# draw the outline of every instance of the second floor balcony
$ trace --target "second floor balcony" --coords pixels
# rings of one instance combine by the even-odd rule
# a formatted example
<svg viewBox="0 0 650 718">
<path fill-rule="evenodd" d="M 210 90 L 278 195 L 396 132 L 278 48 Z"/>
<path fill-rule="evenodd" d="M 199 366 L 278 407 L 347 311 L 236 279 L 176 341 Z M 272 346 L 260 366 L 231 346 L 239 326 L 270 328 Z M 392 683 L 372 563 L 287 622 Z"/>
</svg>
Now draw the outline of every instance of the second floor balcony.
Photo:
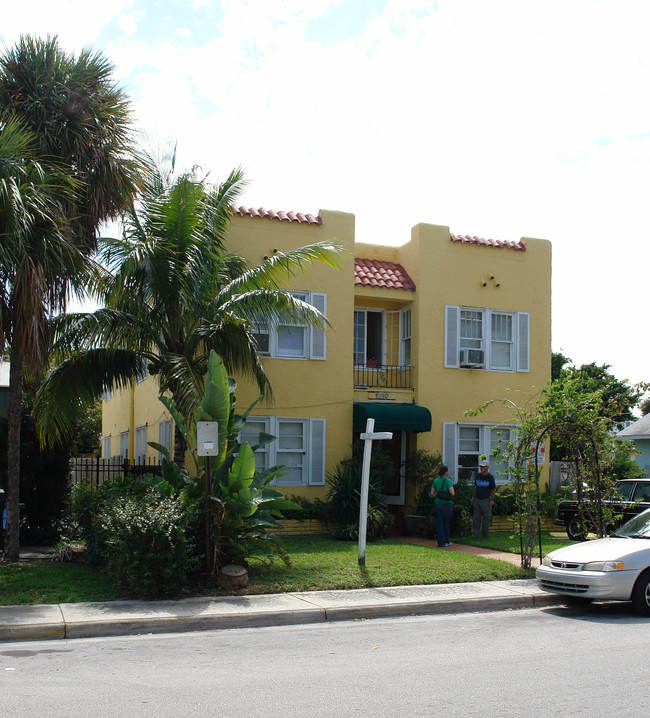
<svg viewBox="0 0 650 718">
<path fill-rule="evenodd" d="M 363 364 L 355 364 L 354 369 L 354 384 L 355 388 L 381 388 L 404 389 L 413 389 L 412 366 L 408 365 L 391 365 L 377 366 L 370 362 Z"/>
</svg>

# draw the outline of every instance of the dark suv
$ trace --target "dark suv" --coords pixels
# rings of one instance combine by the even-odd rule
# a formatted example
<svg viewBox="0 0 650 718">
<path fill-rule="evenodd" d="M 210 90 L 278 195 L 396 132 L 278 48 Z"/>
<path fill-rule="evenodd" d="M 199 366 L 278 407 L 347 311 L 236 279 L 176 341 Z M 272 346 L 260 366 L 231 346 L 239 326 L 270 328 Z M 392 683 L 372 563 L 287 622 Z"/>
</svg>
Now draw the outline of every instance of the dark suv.
<svg viewBox="0 0 650 718">
<path fill-rule="evenodd" d="M 623 480 L 616 483 L 612 497 L 603 500 L 603 505 L 612 509 L 615 514 L 619 515 L 616 521 L 617 526 L 621 524 L 650 507 L 650 478 Z M 558 503 L 558 513 L 554 523 L 565 527 L 568 537 L 573 540 L 583 540 L 591 527 L 583 525 L 579 515 L 577 503 L 575 500 L 566 500 Z"/>
</svg>

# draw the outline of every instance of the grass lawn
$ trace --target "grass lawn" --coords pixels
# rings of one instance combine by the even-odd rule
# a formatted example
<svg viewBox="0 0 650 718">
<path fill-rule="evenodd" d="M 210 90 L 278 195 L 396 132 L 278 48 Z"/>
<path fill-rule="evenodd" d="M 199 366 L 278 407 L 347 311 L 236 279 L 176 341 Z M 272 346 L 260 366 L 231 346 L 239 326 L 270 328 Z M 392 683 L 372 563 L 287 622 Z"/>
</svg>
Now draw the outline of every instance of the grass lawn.
<svg viewBox="0 0 650 718">
<path fill-rule="evenodd" d="M 337 541 L 325 536 L 287 537 L 285 544 L 291 557 L 292 567 L 287 567 L 279 560 L 268 566 L 252 563 L 249 572 L 250 581 L 245 593 L 252 594 L 334 589 L 501 580 L 529 577 L 533 574 L 505 562 L 434 548 L 409 544 L 390 539 L 367 544 L 365 567 L 358 566 L 358 545 L 353 542 Z M 104 601 L 124 598 L 113 589 L 110 578 L 77 563 L 43 563 L 0 564 L 0 605 Z M 188 587 L 188 595 L 223 595 L 223 591 L 210 586 Z"/>
<path fill-rule="evenodd" d="M 69 603 L 116 600 L 118 596 L 109 577 L 78 563 L 65 563 L 40 562 L 36 563 L 22 563 L 0 564 L 0 605 Z"/>
<path fill-rule="evenodd" d="M 290 569 L 278 562 L 268 567 L 253 566 L 250 571 L 250 584 L 248 593 L 263 593 L 386 586 L 429 584 L 499 580 L 527 577 L 533 574 L 505 562 L 429 547 L 413 545 L 390 539 L 367 544 L 365 567 L 358 566 L 358 545 L 352 542 L 337 541 L 325 536 L 289 537 L 286 541 L 292 563 Z"/>
<path fill-rule="evenodd" d="M 520 539 L 518 533 L 500 532 L 492 532 L 488 539 L 474 539 L 471 534 L 457 539 L 459 543 L 502 551 L 516 554 L 520 554 Z M 554 536 L 549 532 L 542 532 L 542 553 L 545 554 L 555 549 L 574 544 L 575 542 L 568 539 L 564 533 L 559 538 Z M 539 556 L 539 546 L 537 546 L 534 555 Z"/>
</svg>

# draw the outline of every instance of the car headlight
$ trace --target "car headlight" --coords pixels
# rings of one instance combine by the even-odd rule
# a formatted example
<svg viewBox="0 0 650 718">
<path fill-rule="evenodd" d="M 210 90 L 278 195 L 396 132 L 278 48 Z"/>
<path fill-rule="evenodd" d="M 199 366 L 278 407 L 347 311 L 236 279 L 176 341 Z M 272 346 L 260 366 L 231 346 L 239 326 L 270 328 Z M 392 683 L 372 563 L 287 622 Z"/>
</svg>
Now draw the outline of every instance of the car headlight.
<svg viewBox="0 0 650 718">
<path fill-rule="evenodd" d="M 549 555 L 545 555 L 542 560 L 542 565 L 547 566 L 551 566 L 552 564 L 551 560 L 549 557 Z"/>
<path fill-rule="evenodd" d="M 611 561 L 597 562 L 590 562 L 583 565 L 582 570 L 589 571 L 600 571 L 604 572 L 617 571 L 623 570 L 624 564 L 622 561 Z"/>
</svg>

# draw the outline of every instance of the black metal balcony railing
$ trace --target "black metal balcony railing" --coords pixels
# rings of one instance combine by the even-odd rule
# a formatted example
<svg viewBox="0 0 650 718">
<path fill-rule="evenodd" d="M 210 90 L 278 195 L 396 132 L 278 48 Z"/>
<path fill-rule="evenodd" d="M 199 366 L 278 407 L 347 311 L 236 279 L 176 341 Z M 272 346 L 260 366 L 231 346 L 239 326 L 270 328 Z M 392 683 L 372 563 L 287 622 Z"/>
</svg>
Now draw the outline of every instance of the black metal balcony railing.
<svg viewBox="0 0 650 718">
<path fill-rule="evenodd" d="M 354 365 L 354 384 L 356 388 L 390 388 L 413 389 L 412 374 L 413 366 L 391 366 L 371 367 L 367 365 Z"/>
</svg>

